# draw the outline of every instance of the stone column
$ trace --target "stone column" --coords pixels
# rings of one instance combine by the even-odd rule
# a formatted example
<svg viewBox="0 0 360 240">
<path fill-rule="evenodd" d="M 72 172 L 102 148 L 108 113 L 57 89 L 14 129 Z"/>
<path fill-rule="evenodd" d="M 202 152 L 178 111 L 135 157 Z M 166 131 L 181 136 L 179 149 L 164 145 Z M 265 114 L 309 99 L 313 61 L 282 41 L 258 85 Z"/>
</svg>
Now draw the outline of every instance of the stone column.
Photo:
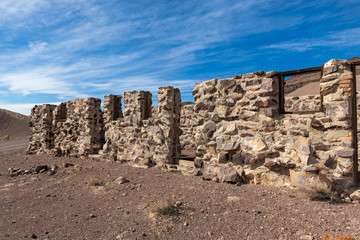
<svg viewBox="0 0 360 240">
<path fill-rule="evenodd" d="M 57 105 L 43 104 L 45 105 L 35 105 L 31 111 L 30 122 L 30 126 L 32 131 L 29 142 L 29 145 L 26 151 L 27 154 L 33 154 L 46 153 L 50 151 L 54 146 L 54 133 L 53 116 L 53 112 Z"/>
<path fill-rule="evenodd" d="M 354 97 L 352 93 L 353 81 L 353 74 L 351 70 L 349 62 L 346 60 L 342 60 L 332 59 L 324 65 L 323 75 L 320 84 L 320 88 L 323 99 L 323 105 L 325 113 L 329 120 L 323 125 L 327 130 L 327 140 L 331 143 L 332 147 L 328 153 L 336 163 L 336 168 L 333 173 L 333 177 L 341 178 L 341 188 L 344 189 L 349 188 L 348 183 L 352 181 L 352 174 L 354 158 L 354 139 L 352 136 L 352 129 L 357 126 L 352 123 L 352 110 L 357 107 L 352 105 L 352 97 Z M 327 175 L 324 171 L 322 175 L 323 176 Z M 342 181 L 348 177 L 348 181 Z"/>
<path fill-rule="evenodd" d="M 180 142 L 179 138 L 182 132 L 180 129 L 180 118 L 181 104 L 181 100 L 180 89 L 169 86 L 165 87 L 160 87 L 158 93 L 158 116 L 160 120 L 164 125 L 165 141 L 168 145 L 168 153 L 166 158 L 166 163 L 170 163 L 173 164 L 177 163 L 180 158 L 181 153 L 181 149 Z"/>
</svg>

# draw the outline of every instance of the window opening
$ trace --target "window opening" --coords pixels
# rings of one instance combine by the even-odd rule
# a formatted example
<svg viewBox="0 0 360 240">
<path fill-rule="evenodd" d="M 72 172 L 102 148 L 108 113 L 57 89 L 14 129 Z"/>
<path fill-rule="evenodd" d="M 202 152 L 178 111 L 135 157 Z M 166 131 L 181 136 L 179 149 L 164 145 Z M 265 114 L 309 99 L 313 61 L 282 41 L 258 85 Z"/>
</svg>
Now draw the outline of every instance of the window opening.
<svg viewBox="0 0 360 240">
<path fill-rule="evenodd" d="M 322 76 L 322 67 L 318 67 L 314 68 L 304 69 L 299 70 L 284 72 L 279 72 L 280 84 L 280 113 L 305 113 L 322 111 L 322 97 L 320 93 L 320 80 Z"/>
</svg>

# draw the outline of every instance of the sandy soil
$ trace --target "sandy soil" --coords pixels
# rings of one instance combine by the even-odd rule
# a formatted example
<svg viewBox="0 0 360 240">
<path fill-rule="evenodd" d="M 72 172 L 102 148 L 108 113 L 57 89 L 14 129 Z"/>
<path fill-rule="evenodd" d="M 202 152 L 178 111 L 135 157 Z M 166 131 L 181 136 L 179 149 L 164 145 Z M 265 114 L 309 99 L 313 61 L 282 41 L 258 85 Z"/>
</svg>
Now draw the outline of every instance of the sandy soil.
<svg viewBox="0 0 360 240">
<path fill-rule="evenodd" d="M 201 176 L 187 176 L 174 172 L 167 172 L 157 169 L 138 169 L 122 164 L 75 158 L 56 158 L 47 155 L 37 156 L 24 156 L 24 149 L 8 151 L 0 151 L 0 239 L 58 239 L 300 239 L 304 237 L 318 239 L 325 233 L 333 236 L 348 233 L 360 238 L 360 204 L 342 203 L 314 202 L 306 199 L 296 192 L 285 188 L 278 188 L 253 185 L 244 185 L 240 186 L 203 180 Z M 41 173 L 23 174 L 16 177 L 9 177 L 8 168 L 18 168 L 22 170 L 31 170 L 35 167 L 44 164 L 49 166 L 55 163 L 58 167 L 55 175 L 48 175 L 49 171 Z M 167 199 L 178 203 L 171 208 L 170 215 L 155 215 Z M 115 181 L 120 175 L 130 181 L 120 184 Z M 71 163 L 76 166 L 64 167 L 65 163 Z"/>
<path fill-rule="evenodd" d="M 12 140 L 2 141 L 0 141 L 0 151 L 9 150 L 13 150 L 21 148 L 22 149 L 27 147 L 29 143 L 29 136 L 28 136 L 24 135 L 26 136 L 16 137 Z"/>
</svg>

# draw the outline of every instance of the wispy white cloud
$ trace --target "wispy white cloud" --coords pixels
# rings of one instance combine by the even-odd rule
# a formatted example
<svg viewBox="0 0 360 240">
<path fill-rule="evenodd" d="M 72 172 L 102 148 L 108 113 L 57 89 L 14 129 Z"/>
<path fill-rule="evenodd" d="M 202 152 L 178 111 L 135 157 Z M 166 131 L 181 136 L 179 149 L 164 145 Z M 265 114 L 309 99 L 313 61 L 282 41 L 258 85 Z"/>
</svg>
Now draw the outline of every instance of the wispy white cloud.
<svg viewBox="0 0 360 240">
<path fill-rule="evenodd" d="M 0 85 L 7 87 L 10 91 L 24 94 L 25 95 L 32 93 L 57 94 L 68 96 L 82 96 L 76 91 L 72 90 L 72 85 L 68 82 L 62 82 L 52 77 L 47 75 L 43 75 L 35 71 L 28 72 L 22 73 L 17 73 L 0 76 Z"/>
<path fill-rule="evenodd" d="M 44 50 L 48 44 L 45 42 L 37 41 L 35 42 L 30 42 L 28 45 L 31 51 L 37 53 L 38 53 Z"/>
<path fill-rule="evenodd" d="M 348 29 L 330 33 L 324 36 L 325 37 L 311 39 L 311 38 L 295 40 L 280 43 L 276 44 L 272 44 L 264 47 L 270 49 L 281 49 L 289 51 L 293 51 L 302 52 L 306 51 L 311 50 L 318 47 L 335 47 L 352 46 L 356 46 L 360 44 L 360 28 L 351 28 L 353 29 Z"/>
</svg>

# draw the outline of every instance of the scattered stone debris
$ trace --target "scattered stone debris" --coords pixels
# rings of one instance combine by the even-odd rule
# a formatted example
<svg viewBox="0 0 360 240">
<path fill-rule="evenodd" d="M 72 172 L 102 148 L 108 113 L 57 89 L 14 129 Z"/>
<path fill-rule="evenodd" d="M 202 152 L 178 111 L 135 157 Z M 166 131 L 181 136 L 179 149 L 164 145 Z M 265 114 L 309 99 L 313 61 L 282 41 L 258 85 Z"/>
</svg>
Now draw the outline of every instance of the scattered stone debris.
<svg viewBox="0 0 360 240">
<path fill-rule="evenodd" d="M 11 177 L 16 177 L 25 174 L 32 174 L 47 173 L 48 175 L 52 175 L 56 174 L 58 169 L 57 165 L 54 164 L 49 166 L 47 165 L 38 165 L 31 169 L 25 169 L 25 170 L 18 168 L 9 168 L 8 171 L 8 175 Z"/>
<path fill-rule="evenodd" d="M 357 190 L 351 194 L 350 197 L 351 201 L 360 201 L 360 190 Z"/>
<path fill-rule="evenodd" d="M 74 167 L 74 164 L 70 163 L 65 163 L 64 166 L 66 168 L 70 167 Z"/>
<path fill-rule="evenodd" d="M 36 173 L 40 173 L 44 172 L 48 170 L 48 166 L 46 165 L 37 165 L 34 170 Z"/>
<path fill-rule="evenodd" d="M 129 182 L 131 182 L 125 178 L 126 177 L 121 176 L 117 178 L 113 181 L 117 184 L 123 184 Z"/>
</svg>

